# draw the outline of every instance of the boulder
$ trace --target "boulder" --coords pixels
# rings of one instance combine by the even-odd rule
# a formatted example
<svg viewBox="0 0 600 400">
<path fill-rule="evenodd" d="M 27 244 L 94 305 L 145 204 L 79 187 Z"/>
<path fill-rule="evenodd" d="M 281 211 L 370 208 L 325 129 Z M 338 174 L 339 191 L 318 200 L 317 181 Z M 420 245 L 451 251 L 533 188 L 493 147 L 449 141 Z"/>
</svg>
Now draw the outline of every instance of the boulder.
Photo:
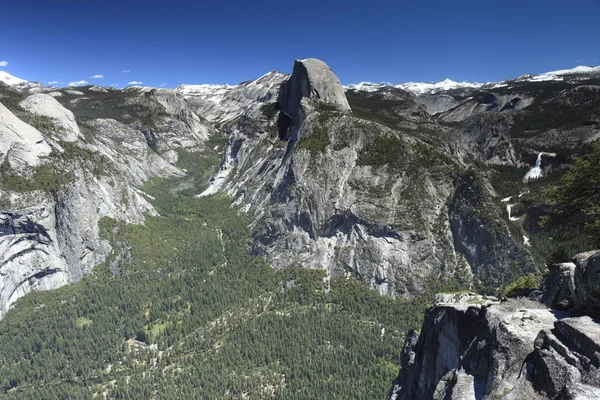
<svg viewBox="0 0 600 400">
<path fill-rule="evenodd" d="M 575 291 L 575 284 L 574 279 L 576 267 L 574 263 L 558 263 L 549 265 L 549 275 L 542 284 L 540 289 L 533 292 L 530 297 L 542 302 L 551 309 L 567 310 L 574 307 Z"/>
<path fill-rule="evenodd" d="M 575 279 L 574 277 L 576 300 L 576 306 L 587 310 L 596 314 L 600 312 L 600 250 L 596 250 L 579 254 L 575 256 L 573 260 L 575 264 Z"/>
<path fill-rule="evenodd" d="M 535 341 L 535 348 L 531 355 L 527 357 L 526 364 L 531 373 L 529 377 L 537 391 L 545 393 L 546 397 L 550 399 L 572 399 L 597 398 L 600 393 L 600 377 L 598 373 L 600 365 L 600 325 L 588 316 L 565 318 L 554 322 L 554 329 L 541 331 Z"/>
</svg>

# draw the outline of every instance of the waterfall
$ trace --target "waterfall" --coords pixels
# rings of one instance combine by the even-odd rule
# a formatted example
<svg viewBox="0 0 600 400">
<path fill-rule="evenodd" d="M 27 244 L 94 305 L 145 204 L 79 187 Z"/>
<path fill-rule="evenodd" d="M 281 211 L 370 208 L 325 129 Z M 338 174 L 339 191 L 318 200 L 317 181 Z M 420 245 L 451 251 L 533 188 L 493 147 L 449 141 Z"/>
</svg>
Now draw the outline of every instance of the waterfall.
<svg viewBox="0 0 600 400">
<path fill-rule="evenodd" d="M 511 215 L 512 207 L 516 205 L 517 204 L 507 204 L 506 208 L 508 215 L 508 217 L 510 221 L 516 221 L 520 219 L 517 217 L 512 217 Z"/>
<path fill-rule="evenodd" d="M 529 180 L 541 178 L 542 176 L 541 164 L 542 158 L 542 152 L 540 152 L 537 157 L 535 165 L 527 172 L 523 180 L 524 182 L 528 182 Z"/>
</svg>

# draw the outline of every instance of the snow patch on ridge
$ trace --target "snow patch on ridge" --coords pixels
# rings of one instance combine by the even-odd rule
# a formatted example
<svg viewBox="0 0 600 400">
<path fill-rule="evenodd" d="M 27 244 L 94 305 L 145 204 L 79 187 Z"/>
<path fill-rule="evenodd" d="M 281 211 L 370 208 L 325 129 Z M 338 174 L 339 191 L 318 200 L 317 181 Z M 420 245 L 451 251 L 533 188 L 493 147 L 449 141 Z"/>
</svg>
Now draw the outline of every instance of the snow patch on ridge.
<svg viewBox="0 0 600 400">
<path fill-rule="evenodd" d="M 456 89 L 476 89 L 482 87 L 483 84 L 476 82 L 470 82 L 466 81 L 458 82 L 448 79 L 443 80 L 445 81 L 437 82 L 410 82 L 394 85 L 387 83 L 380 83 L 362 82 L 358 84 L 351 84 L 343 87 L 347 90 L 355 90 L 360 91 L 373 92 L 385 87 L 391 87 L 407 91 L 416 95 L 425 94 L 429 94 Z"/>
<path fill-rule="evenodd" d="M 529 81 L 533 82 L 554 81 L 561 81 L 565 80 L 565 77 L 571 75 L 580 75 L 584 76 L 589 75 L 600 74 L 600 66 L 596 67 L 582 66 L 577 66 L 576 68 L 552 71 L 536 75 L 527 74 L 517 78 L 517 81 Z"/>
<path fill-rule="evenodd" d="M 19 78 L 12 75 L 5 71 L 0 71 L 0 82 L 2 82 L 10 86 L 13 86 L 29 82 L 27 81 Z"/>
<path fill-rule="evenodd" d="M 457 82 L 446 78 L 443 82 L 409 82 L 401 84 L 362 82 L 355 84 L 350 84 L 343 87 L 347 90 L 353 90 L 367 92 L 375 92 L 383 88 L 388 87 L 401 89 L 416 95 L 429 94 L 433 94 L 446 91 L 460 89 L 494 89 L 507 87 L 512 80 L 505 80 L 497 82 L 488 82 L 484 84 L 476 82 L 471 82 L 467 81 Z M 579 66 L 574 68 L 554 71 L 538 74 L 525 74 L 513 80 L 519 82 L 527 81 L 532 82 L 557 81 L 564 81 L 571 77 L 580 78 L 586 78 L 596 75 L 600 75 L 600 67 Z"/>
</svg>

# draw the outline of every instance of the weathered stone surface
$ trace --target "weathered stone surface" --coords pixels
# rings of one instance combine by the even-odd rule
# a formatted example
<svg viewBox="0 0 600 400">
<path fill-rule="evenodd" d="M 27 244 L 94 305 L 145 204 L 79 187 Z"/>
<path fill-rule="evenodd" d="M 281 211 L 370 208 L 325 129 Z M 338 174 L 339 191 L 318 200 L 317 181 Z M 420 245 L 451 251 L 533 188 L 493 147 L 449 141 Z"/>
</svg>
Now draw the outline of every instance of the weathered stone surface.
<svg viewBox="0 0 600 400">
<path fill-rule="evenodd" d="M 344 90 L 338 78 L 332 71 L 330 67 L 322 61 L 313 58 L 302 60 L 296 60 L 294 64 L 293 72 L 290 78 L 282 84 L 277 101 L 281 111 L 291 118 L 295 118 L 298 112 L 302 98 L 310 98 L 317 99 L 341 111 L 351 111 L 350 107 L 346 98 Z"/>
<path fill-rule="evenodd" d="M 575 289 L 575 284 L 574 280 L 575 272 L 575 264 L 571 263 L 561 263 L 548 265 L 549 275 L 542 284 L 540 289 L 535 291 L 530 297 L 542 302 L 551 309 L 567 310 L 574 307 Z"/>
<path fill-rule="evenodd" d="M 0 212 L 0 319 L 17 299 L 32 290 L 54 289 L 65 284 L 78 281 L 97 264 L 105 260 L 111 249 L 108 242 L 100 238 L 99 219 L 108 217 L 127 223 L 144 224 L 145 214 L 158 215 L 138 187 L 151 177 L 180 177 L 185 173 L 171 163 L 177 160 L 176 148 L 202 150 L 204 139 L 216 131 L 193 112 L 181 95 L 173 91 L 148 91 L 133 89 L 124 98 L 133 104 L 153 110 L 160 106 L 163 111 L 157 115 L 154 149 L 143 131 L 113 119 L 86 120 L 86 127 L 94 132 L 93 140 L 75 141 L 71 146 L 68 160 L 47 158 L 53 146 L 59 151 L 64 151 L 59 145 L 19 119 L 0 104 L 0 162 L 8 157 L 9 167 L 26 177 L 31 177 L 35 166 L 52 161 L 61 163 L 60 168 L 74 180 L 53 192 L 24 192 L 20 189 L 4 185 L 0 193 L 3 206 Z M 53 96 L 38 94 L 27 98 L 21 105 L 30 112 L 52 118 L 57 130 L 52 134 L 62 140 L 76 140 L 80 133 L 72 113 L 57 102 Z M 103 95 L 107 90 L 95 91 Z"/>
<path fill-rule="evenodd" d="M 268 256 L 274 266 L 286 266 L 293 260 L 307 267 L 325 269 L 332 274 L 339 275 L 350 272 L 384 293 L 410 295 L 421 290 L 424 278 L 446 264 L 445 275 L 465 265 L 460 256 L 445 250 L 451 247 L 451 232 L 443 221 L 437 236 L 424 224 L 419 226 L 417 221 L 426 221 L 430 224 L 439 219 L 446 220 L 446 199 L 453 193 L 452 181 L 448 175 L 430 175 L 425 171 L 417 177 L 406 177 L 389 167 L 364 165 L 357 162 L 361 152 L 367 142 L 393 135 L 390 129 L 374 123 L 354 118 L 351 114 L 334 112 L 325 120 L 308 104 L 303 104 L 303 109 L 290 133 L 290 140 L 284 148 L 266 135 L 253 135 L 242 130 L 234 130 L 221 170 L 203 196 L 221 191 L 235 196 L 244 209 L 255 214 L 259 222 L 254 233 L 252 252 Z M 323 151 L 309 151 L 296 146 L 313 135 L 320 126 L 328 132 Z M 411 202 L 416 191 L 430 203 L 428 208 L 416 208 Z M 407 164 L 417 163 L 418 153 L 410 151 L 403 160 Z M 414 139 L 407 138 L 408 148 Z M 412 272 L 419 270 L 421 278 Z"/>
<path fill-rule="evenodd" d="M 100 238 L 98 221 L 105 216 L 129 223 L 143 223 L 145 213 L 156 216 L 156 212 L 140 193 L 125 180 L 114 176 L 98 178 L 85 174 L 81 171 L 73 171 L 78 175 L 76 181 L 55 195 L 39 191 L 27 193 L 12 192 L 9 199 L 14 206 L 8 211 L 0 211 L 0 320 L 15 301 L 32 290 L 44 290 L 57 288 L 65 284 L 78 281 L 95 266 L 104 260 L 111 250 L 108 243 Z M 127 204 L 122 200 L 127 198 Z"/>
<path fill-rule="evenodd" d="M 531 373 L 529 378 L 537 391 L 542 392 L 550 399 L 564 399 L 597 398 L 595 397 L 581 397 L 585 394 L 600 393 L 600 324 L 587 316 L 582 317 L 566 318 L 556 321 L 552 330 L 544 330 L 540 332 L 535 342 L 535 349 L 527 360 Z"/>
<path fill-rule="evenodd" d="M 17 118 L 13 113 L 0 103 L 0 164 L 4 162 L 7 157 L 10 167 L 15 171 L 22 172 L 29 166 L 37 166 L 40 162 L 40 158 L 49 155 L 52 149 L 44 136 L 36 129 Z"/>
<path fill-rule="evenodd" d="M 213 123 L 222 124 L 230 122 L 244 114 L 259 115 L 261 106 L 273 102 L 276 98 L 281 84 L 290 76 L 276 71 L 272 71 L 255 80 L 244 82 L 237 85 L 180 85 L 177 89 L 186 99 L 194 110 L 202 117 Z"/>
<path fill-rule="evenodd" d="M 9 212 L 0 212 L 0 319 L 4 316 L 11 304 L 33 289 L 51 289 L 68 283 L 68 270 L 65 260 L 61 257 L 56 232 L 56 216 L 50 199 L 31 196 L 30 207 Z"/>
<path fill-rule="evenodd" d="M 483 398 L 506 399 L 596 399 L 600 393 L 600 321 L 587 315 L 574 317 L 566 311 L 529 308 L 535 303 L 523 298 L 498 304 L 488 303 L 478 312 L 471 309 L 486 300 L 474 294 L 460 293 L 437 295 L 433 307 L 427 315 L 417 342 L 412 332 L 407 338 L 401 359 L 401 370 L 390 391 L 389 399 L 415 398 L 424 399 L 479 399 Z M 574 256 L 574 262 L 550 265 L 550 275 L 532 296 L 559 310 L 574 309 L 579 315 L 583 312 L 597 313 L 595 278 L 600 251 L 592 251 Z"/>
<path fill-rule="evenodd" d="M 492 218 L 499 213 L 493 207 L 489 192 L 484 183 L 471 172 L 457 179 L 457 187 L 449 204 L 449 218 L 452 231 L 455 249 L 463 254 L 471 267 L 474 274 L 481 280 L 487 282 L 495 281 L 496 286 L 515 279 L 507 274 L 510 264 L 516 261 L 521 265 L 524 273 L 536 273 L 536 268 L 530 253 L 526 250 L 510 235 L 508 226 L 502 218 Z"/>
<path fill-rule="evenodd" d="M 578 254 L 574 258 L 575 266 L 575 280 L 576 306 L 584 308 L 592 312 L 596 313 L 600 312 L 600 250 Z"/>
<path fill-rule="evenodd" d="M 19 104 L 22 108 L 34 114 L 51 118 L 58 129 L 55 134 L 60 140 L 67 141 L 74 141 L 78 139 L 80 135 L 80 130 L 78 126 L 73 112 L 64 107 L 52 96 L 48 94 L 38 93 L 28 97 Z"/>
<path fill-rule="evenodd" d="M 477 114 L 465 120 L 460 129 L 460 142 L 461 148 L 464 154 L 476 160 L 490 164 L 510 165 L 514 165 L 517 159 L 514 149 L 510 141 L 510 134 L 509 121 L 504 115 L 495 113 L 489 114 Z"/>
<path fill-rule="evenodd" d="M 492 277 L 508 280 L 512 277 L 504 272 L 516 260 L 529 272 L 536 271 L 531 256 L 511 235 L 501 215 L 502 210 L 494 205 L 489 184 L 474 188 L 460 185 L 455 175 L 463 171 L 462 157 L 456 157 L 458 133 L 446 127 L 435 132 L 440 136 L 422 133 L 419 122 L 425 121 L 427 129 L 438 129 L 420 105 L 415 105 L 407 93 L 386 92 L 362 99 L 364 106 L 361 116 L 367 114 L 371 103 L 384 101 L 390 108 L 373 120 L 323 105 L 309 97 L 294 97 L 299 106 L 293 120 L 280 112 L 281 121 L 287 122 L 279 136 L 288 140 L 284 145 L 275 138 L 277 119 L 263 115 L 247 115 L 231 128 L 231 138 L 219 171 L 211 180 L 211 186 L 199 195 L 210 195 L 220 192 L 231 194 L 244 211 L 252 212 L 258 221 L 253 236 L 252 253 L 267 256 L 274 266 L 283 267 L 294 261 L 306 267 L 324 269 L 334 275 L 350 273 L 386 294 L 411 296 L 423 290 L 425 280 L 435 275 L 437 279 L 457 274 L 466 281 L 473 279 L 472 271 L 482 280 L 492 284 Z M 415 136 L 390 128 L 392 117 Z M 384 152 L 389 146 L 395 146 L 394 154 L 385 159 L 369 152 Z M 278 97 L 280 109 L 285 110 L 290 98 L 281 91 Z M 294 80 L 301 81 L 296 73 L 281 88 L 291 87 Z M 487 213 L 480 218 L 472 217 L 483 207 Z M 467 192 L 474 191 L 475 203 Z M 473 226 L 480 230 L 472 235 Z"/>
<path fill-rule="evenodd" d="M 485 398 L 519 399 L 538 398 L 529 382 L 523 379 L 522 367 L 523 361 L 531 352 L 538 333 L 542 329 L 551 329 L 558 317 L 565 316 L 542 308 L 522 308 L 518 300 L 501 303 L 486 301 L 487 305 L 480 304 L 483 299 L 477 295 L 460 294 L 453 297 L 450 303 L 438 303 L 427 314 L 416 346 L 413 340 L 407 341 L 407 348 L 402 353 L 415 354 L 407 364 L 407 357 L 401 358 L 401 371 L 390 392 L 389 399 L 480 399 Z M 525 307 L 535 306 L 535 303 L 522 300 Z M 529 389 L 532 395 L 523 395 Z"/>
<path fill-rule="evenodd" d="M 517 93 L 504 95 L 496 93 L 488 92 L 486 93 L 476 93 L 477 96 L 468 98 L 459 102 L 455 102 L 452 107 L 448 107 L 453 104 L 448 101 L 444 111 L 442 108 L 434 108 L 433 111 L 438 111 L 440 118 L 446 121 L 452 121 L 456 122 L 465 120 L 474 115 L 493 112 L 497 113 L 512 110 L 519 110 L 527 107 L 533 103 L 533 97 Z M 427 99 L 428 103 L 432 103 L 433 99 Z M 439 94 L 434 98 L 443 96 Z M 417 101 L 421 100 L 417 97 Z"/>
</svg>

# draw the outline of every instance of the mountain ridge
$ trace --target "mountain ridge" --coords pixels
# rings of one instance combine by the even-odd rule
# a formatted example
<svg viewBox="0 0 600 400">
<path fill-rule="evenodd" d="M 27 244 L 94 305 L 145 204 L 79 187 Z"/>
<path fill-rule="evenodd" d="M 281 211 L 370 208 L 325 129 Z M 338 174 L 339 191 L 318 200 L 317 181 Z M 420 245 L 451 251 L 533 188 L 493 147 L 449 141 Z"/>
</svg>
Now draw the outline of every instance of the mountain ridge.
<svg viewBox="0 0 600 400">
<path fill-rule="evenodd" d="M 580 65 L 575 67 L 567 69 L 550 71 L 536 74 L 523 74 L 517 77 L 483 83 L 467 81 L 455 81 L 449 78 L 436 82 L 408 82 L 395 84 L 387 82 L 377 83 L 366 81 L 355 84 L 351 83 L 342 86 L 347 90 L 374 91 L 387 87 L 391 87 L 405 90 L 416 95 L 437 93 L 459 89 L 489 89 L 496 88 L 514 81 L 521 82 L 563 81 L 580 77 L 593 76 L 600 76 L 600 66 L 588 66 Z M 255 79 L 234 84 L 188 84 L 182 83 L 173 89 L 187 96 L 212 97 L 221 95 L 243 84 L 259 80 L 264 77 L 273 74 L 290 75 L 273 70 Z M 38 82 L 25 80 L 12 75 L 6 71 L 0 71 L 0 82 L 13 86 L 22 85 L 26 83 L 50 87 L 55 86 L 46 86 Z M 149 86 L 141 86 L 139 87 L 160 88 Z M 140 85 L 130 85 L 127 87 L 134 87 Z M 78 85 L 74 87 L 90 85 Z"/>
<path fill-rule="evenodd" d="M 210 93 L 204 85 L 193 96 L 171 89 L 132 86 L 121 90 L 93 85 L 69 88 L 0 84 L 0 101 L 16 122 L 34 134 L 26 144 L 12 139 L 3 143 L 4 161 L 0 166 L 0 249 L 0 297 L 2 326 L 23 341 L 0 335 L 9 374 L 3 374 L 0 390 L 34 391 L 54 388 L 127 391 L 186 393 L 187 397 L 225 396 L 245 390 L 259 397 L 302 386 L 321 397 L 354 391 L 369 399 L 398 374 L 393 359 L 408 327 L 416 328 L 431 291 L 473 290 L 489 296 L 538 282 L 546 261 L 560 244 L 573 253 L 589 249 L 586 240 L 548 240 L 549 231 L 538 223 L 554 209 L 544 195 L 600 135 L 600 85 L 594 80 L 519 82 L 488 89 L 457 89 L 418 96 L 394 87 L 374 92 L 346 90 L 323 61 L 305 61 L 289 76 L 273 71 L 256 79 Z M 358 370 L 340 375 L 324 367 L 306 369 L 296 363 L 303 360 L 328 361 L 330 355 L 368 361 L 372 386 Z M 299 339 L 308 331 L 320 346 L 283 344 L 273 348 L 265 335 L 274 328 Z M 220 354 L 227 354 L 226 363 L 242 367 L 249 378 L 215 373 L 211 368 L 224 364 Z M 46 146 L 31 164 L 21 162 L 34 143 Z M 191 372 L 202 388 L 180 382 L 179 368 Z M 62 340 L 38 340 L 55 335 L 69 335 L 76 344 L 65 351 Z M 353 327 L 332 332 L 322 323 Z M 240 364 L 238 344 L 251 360 Z M 534 167 L 536 180 L 523 180 Z M 133 384 L 120 380 L 124 375 L 133 376 Z M 243 326 L 244 340 L 234 339 Z M 208 367 L 212 378 L 202 382 Z M 23 356 L 32 366 L 24 369 Z M 49 359 L 65 362 L 44 364 Z"/>
</svg>

